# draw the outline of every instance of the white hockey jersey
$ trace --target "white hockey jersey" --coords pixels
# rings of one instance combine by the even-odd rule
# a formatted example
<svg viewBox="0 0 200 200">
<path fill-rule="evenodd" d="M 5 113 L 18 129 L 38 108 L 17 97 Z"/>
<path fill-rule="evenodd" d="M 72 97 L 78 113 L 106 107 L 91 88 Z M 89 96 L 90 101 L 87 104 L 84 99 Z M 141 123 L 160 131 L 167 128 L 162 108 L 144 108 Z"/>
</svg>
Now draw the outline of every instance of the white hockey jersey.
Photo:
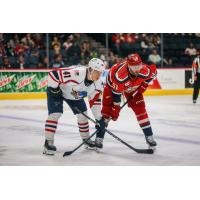
<svg viewBox="0 0 200 200">
<path fill-rule="evenodd" d="M 62 91 L 63 97 L 66 99 L 74 100 L 78 100 L 73 94 L 72 96 L 73 91 L 80 92 L 87 92 L 88 100 L 89 98 L 90 108 L 94 105 L 101 105 L 100 98 L 100 94 L 102 93 L 103 87 L 103 83 L 101 79 L 98 80 L 90 83 L 86 82 L 85 79 L 87 71 L 87 68 L 84 66 L 77 65 L 79 66 L 73 66 L 66 68 L 60 68 L 49 72 L 48 81 L 48 86 L 51 87 L 56 88 L 59 86 Z"/>
</svg>

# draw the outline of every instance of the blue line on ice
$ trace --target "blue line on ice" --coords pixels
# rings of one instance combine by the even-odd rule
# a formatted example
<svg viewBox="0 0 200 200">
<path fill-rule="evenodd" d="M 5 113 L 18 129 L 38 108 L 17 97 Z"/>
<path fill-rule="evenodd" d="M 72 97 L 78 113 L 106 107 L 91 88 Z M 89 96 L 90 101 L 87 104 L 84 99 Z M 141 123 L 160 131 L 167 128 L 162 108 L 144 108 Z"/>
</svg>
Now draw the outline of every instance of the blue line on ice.
<svg viewBox="0 0 200 200">
<path fill-rule="evenodd" d="M 175 142 L 182 143 L 186 143 L 191 144 L 200 145 L 200 141 L 189 140 L 187 139 L 175 138 L 163 136 L 155 136 L 156 139 L 160 139 L 162 140 Z M 19 117 L 10 116 L 0 115 L 0 118 L 9 119 L 24 121 L 34 122 L 39 123 L 44 123 L 44 121 L 34 119 L 30 119 Z M 131 134 L 135 136 L 142 137 L 144 137 L 143 134 L 140 134 L 126 131 L 122 130 L 118 131 L 120 130 L 109 129 L 112 131 L 118 133 L 122 133 L 123 131 L 123 134 Z M 70 124 L 64 123 L 66 124 L 62 123 L 59 123 L 59 125 L 70 127 L 78 127 L 75 125 Z M 92 129 L 94 129 L 93 127 Z"/>
</svg>

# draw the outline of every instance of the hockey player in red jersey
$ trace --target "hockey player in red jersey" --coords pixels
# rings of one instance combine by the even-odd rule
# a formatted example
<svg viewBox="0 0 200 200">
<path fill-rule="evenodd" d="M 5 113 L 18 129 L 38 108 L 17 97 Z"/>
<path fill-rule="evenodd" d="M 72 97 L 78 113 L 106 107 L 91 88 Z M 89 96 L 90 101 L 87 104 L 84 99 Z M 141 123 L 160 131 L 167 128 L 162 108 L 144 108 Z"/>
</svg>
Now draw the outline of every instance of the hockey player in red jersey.
<svg viewBox="0 0 200 200">
<path fill-rule="evenodd" d="M 151 147 L 155 147 L 157 144 L 153 138 L 153 134 L 151 126 L 147 112 L 145 106 L 143 95 L 144 92 L 147 88 L 150 81 L 155 78 L 156 74 L 156 65 L 148 65 L 143 63 L 140 56 L 136 53 L 128 56 L 128 58 L 123 62 L 115 64 L 110 70 L 107 77 L 106 84 L 104 90 L 102 103 L 103 105 L 102 110 L 102 114 L 105 120 L 111 119 L 115 121 L 119 118 L 121 99 L 122 93 L 128 100 L 128 106 L 132 109 L 135 114 L 139 124 L 145 136 L 147 144 Z M 99 136 L 99 147 L 102 148 L 103 146 L 103 134 Z M 134 97 L 132 96 L 135 91 L 137 91 L 137 93 Z M 98 146 L 98 144 L 95 145 Z"/>
</svg>

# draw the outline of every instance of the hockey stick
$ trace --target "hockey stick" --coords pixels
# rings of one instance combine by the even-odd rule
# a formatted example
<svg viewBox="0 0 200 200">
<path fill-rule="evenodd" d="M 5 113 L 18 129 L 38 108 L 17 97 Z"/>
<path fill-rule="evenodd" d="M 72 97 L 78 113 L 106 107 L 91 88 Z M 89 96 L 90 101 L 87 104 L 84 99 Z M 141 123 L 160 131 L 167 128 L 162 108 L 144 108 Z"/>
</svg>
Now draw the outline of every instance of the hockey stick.
<svg viewBox="0 0 200 200">
<path fill-rule="evenodd" d="M 77 150 L 83 145 L 90 139 L 99 131 L 97 129 L 90 137 L 85 140 L 79 145 L 74 149 L 72 151 L 68 151 L 64 152 L 63 157 L 68 156 L 75 152 Z"/>
<path fill-rule="evenodd" d="M 121 139 L 117 136 L 107 129 L 105 127 L 105 131 L 120 142 L 122 143 L 134 151 L 138 153 L 147 154 L 152 154 L 155 152 L 151 149 L 138 149 L 133 147 Z M 84 113 L 82 112 L 76 107 L 75 109 L 88 119 L 94 123 L 96 125 L 98 125 L 98 123 L 93 119 Z M 129 102 L 125 102 L 122 107 L 123 107 Z"/>
<path fill-rule="evenodd" d="M 84 141 L 73 150 L 72 151 L 68 151 L 64 152 L 63 157 L 70 155 L 76 151 L 77 150 L 83 145 L 97 133 L 97 131 L 95 131 L 91 136 Z M 137 94 L 137 91 L 131 96 L 132 97 L 128 99 L 121 107 L 121 109 L 127 104 L 129 100 Z M 84 113 L 83 113 L 76 107 L 75 109 L 79 112 L 80 112 L 84 115 Z M 89 119 L 88 116 L 84 116 L 86 117 Z M 93 122 L 96 124 L 97 124 L 95 121 Z M 113 136 L 114 138 L 114 135 Z"/>
</svg>

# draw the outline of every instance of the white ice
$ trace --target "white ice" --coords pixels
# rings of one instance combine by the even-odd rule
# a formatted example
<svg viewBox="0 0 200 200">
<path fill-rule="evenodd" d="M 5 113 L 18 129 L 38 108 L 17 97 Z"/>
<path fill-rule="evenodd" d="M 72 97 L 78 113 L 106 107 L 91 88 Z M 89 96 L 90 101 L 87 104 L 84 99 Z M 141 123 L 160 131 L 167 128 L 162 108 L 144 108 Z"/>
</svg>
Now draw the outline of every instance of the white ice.
<svg viewBox="0 0 200 200">
<path fill-rule="evenodd" d="M 145 97 L 147 108 L 153 129 L 155 138 L 158 144 L 156 152 L 152 155 L 138 154 L 125 146 L 109 135 L 107 134 L 105 138 L 103 151 L 99 153 L 81 148 L 69 157 L 62 158 L 64 151 L 73 149 L 81 142 L 76 123 L 76 118 L 66 105 L 65 110 L 63 115 L 59 122 L 58 129 L 54 139 L 58 150 L 55 156 L 46 156 L 42 154 L 44 139 L 44 123 L 47 117 L 46 100 L 9 100 L 0 101 L 0 165 L 26 165 L 69 165 L 74 166 L 87 165 L 85 166 L 102 165 L 110 166 L 117 165 L 136 165 L 140 166 L 147 165 L 200 165 L 200 104 L 192 104 L 191 96 L 151 96 Z M 121 138 L 134 147 L 139 148 L 147 148 L 143 134 L 137 123 L 135 116 L 129 108 L 125 107 L 122 112 L 118 121 L 110 123 L 109 130 Z M 92 123 L 90 125 L 92 133 L 94 131 Z M 90 111 L 88 115 L 92 116 Z"/>
</svg>

